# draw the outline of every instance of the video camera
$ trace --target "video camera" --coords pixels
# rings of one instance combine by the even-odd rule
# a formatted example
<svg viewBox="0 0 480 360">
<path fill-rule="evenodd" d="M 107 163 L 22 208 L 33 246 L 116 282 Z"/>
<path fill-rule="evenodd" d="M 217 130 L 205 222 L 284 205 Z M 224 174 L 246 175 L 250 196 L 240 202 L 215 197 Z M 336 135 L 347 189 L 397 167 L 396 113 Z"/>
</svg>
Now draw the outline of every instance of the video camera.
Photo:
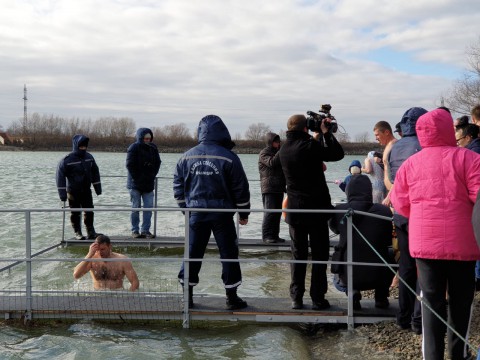
<svg viewBox="0 0 480 360">
<path fill-rule="evenodd" d="M 318 114 L 312 111 L 307 111 L 306 127 L 311 131 L 316 132 L 321 132 L 321 124 L 323 120 L 328 118 L 332 120 L 329 122 L 325 122 L 325 126 L 327 127 L 328 131 L 332 133 L 336 133 L 338 129 L 338 125 L 336 120 L 334 116 L 330 112 L 331 108 L 332 108 L 330 104 L 324 104 L 323 106 L 322 104 Z"/>
</svg>

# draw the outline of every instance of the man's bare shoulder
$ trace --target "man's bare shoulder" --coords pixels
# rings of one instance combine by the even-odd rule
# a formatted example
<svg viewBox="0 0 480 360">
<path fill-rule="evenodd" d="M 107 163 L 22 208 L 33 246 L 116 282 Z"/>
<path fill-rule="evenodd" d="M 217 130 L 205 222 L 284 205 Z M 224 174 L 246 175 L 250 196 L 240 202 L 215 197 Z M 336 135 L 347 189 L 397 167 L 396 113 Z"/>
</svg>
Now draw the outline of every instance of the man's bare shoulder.
<svg viewBox="0 0 480 360">
<path fill-rule="evenodd" d="M 119 253 L 112 252 L 110 257 L 115 258 L 126 258 L 128 257 L 124 255 Z"/>
<path fill-rule="evenodd" d="M 394 144 L 398 141 L 398 139 L 394 139 L 392 140 L 387 144 L 385 148 L 384 153 L 388 153 L 391 149 Z"/>
</svg>

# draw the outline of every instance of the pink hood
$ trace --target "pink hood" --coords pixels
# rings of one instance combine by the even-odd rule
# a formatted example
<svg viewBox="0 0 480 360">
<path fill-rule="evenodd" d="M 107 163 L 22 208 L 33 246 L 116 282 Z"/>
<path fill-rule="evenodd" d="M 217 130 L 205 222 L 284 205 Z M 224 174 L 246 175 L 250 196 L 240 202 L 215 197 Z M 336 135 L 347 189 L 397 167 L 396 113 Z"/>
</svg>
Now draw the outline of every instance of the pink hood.
<svg viewBox="0 0 480 360">
<path fill-rule="evenodd" d="M 453 120 L 450 114 L 446 110 L 438 109 L 429 112 L 421 116 L 416 123 L 416 130 L 419 141 L 422 148 L 437 146 L 451 146 L 456 147 L 455 132 L 453 126 Z"/>
</svg>

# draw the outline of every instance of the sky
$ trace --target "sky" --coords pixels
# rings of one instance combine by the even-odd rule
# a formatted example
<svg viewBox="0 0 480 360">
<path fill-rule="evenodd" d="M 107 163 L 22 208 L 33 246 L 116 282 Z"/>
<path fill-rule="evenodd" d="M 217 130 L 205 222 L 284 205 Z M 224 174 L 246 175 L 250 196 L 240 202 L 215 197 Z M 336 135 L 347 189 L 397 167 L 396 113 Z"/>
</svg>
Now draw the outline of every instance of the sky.
<svg viewBox="0 0 480 360">
<path fill-rule="evenodd" d="M 0 125 L 6 128 L 24 116 L 23 88 L 26 83 L 28 113 L 51 114 L 67 118 L 96 119 L 107 116 L 132 118 L 138 127 L 155 127 L 183 123 L 193 132 L 203 116 L 214 113 L 223 119 L 234 138 L 242 137 L 250 124 L 264 123 L 276 132 L 285 130 L 289 115 L 319 110 L 321 104 L 329 103 L 342 131 L 346 131 L 352 139 L 366 132 L 372 133 L 376 121 L 387 120 L 393 127 L 409 107 L 420 106 L 429 110 L 441 105 L 441 99 L 466 70 L 466 49 L 480 41 L 480 2 L 476 0 L 322 0 L 281 0 L 269 1 L 247 0 L 53 0 L 0 0 Z"/>
</svg>

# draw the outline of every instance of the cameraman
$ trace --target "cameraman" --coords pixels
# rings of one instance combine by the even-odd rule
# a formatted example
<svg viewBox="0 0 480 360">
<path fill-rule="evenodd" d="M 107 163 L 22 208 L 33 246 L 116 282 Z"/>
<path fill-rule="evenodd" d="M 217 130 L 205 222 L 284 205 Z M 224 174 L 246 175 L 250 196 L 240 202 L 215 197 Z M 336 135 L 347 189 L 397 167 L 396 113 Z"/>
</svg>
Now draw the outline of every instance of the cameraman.
<svg viewBox="0 0 480 360">
<path fill-rule="evenodd" d="M 344 150 L 329 130 L 331 118 L 322 119 L 319 127 L 321 132 L 315 132 L 313 137 L 308 134 L 307 121 L 305 115 L 293 115 L 288 119 L 287 126 L 286 141 L 279 151 L 280 160 L 287 184 L 288 209 L 329 209 L 333 208 L 322 165 L 322 161 L 337 161 L 344 158 Z M 327 261 L 329 257 L 329 231 L 327 222 L 331 214 L 311 214 L 287 213 L 286 221 L 289 225 L 289 230 L 292 241 L 291 246 L 293 260 L 307 260 L 309 240 L 313 261 Z M 326 264 L 313 264 L 310 289 L 310 294 L 312 301 L 312 309 L 319 310 L 329 308 L 330 304 L 325 298 L 327 287 Z M 290 293 L 293 309 L 303 309 L 303 297 L 305 290 L 305 280 L 307 264 L 291 264 L 291 278 Z"/>
</svg>

